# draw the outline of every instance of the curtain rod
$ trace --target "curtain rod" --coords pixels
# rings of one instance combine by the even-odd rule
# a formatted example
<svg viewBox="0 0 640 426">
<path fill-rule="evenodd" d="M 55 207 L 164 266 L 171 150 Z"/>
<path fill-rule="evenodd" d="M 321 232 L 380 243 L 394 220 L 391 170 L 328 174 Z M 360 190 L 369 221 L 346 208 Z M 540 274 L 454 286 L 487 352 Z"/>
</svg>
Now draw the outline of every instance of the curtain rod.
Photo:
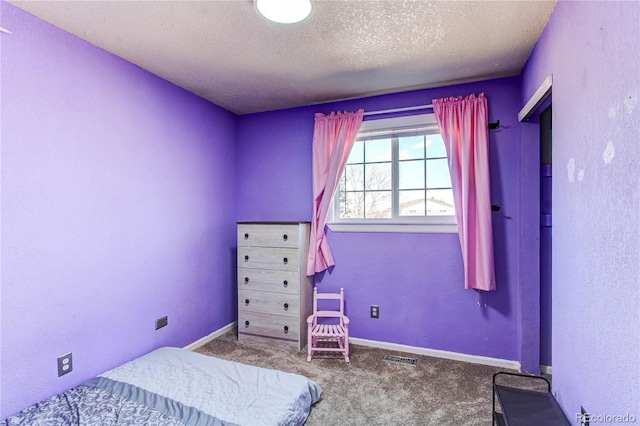
<svg viewBox="0 0 640 426">
<path fill-rule="evenodd" d="M 417 106 L 400 108 L 384 110 L 364 112 L 362 116 L 378 115 L 391 113 L 411 111 L 417 110 L 428 109 L 432 109 L 434 104 L 429 104 L 427 105 L 419 105 Z M 500 128 L 500 120 L 496 120 L 498 121 L 492 123 L 488 123 L 488 128 L 491 130 L 495 130 Z"/>
<path fill-rule="evenodd" d="M 432 109 L 434 105 L 431 104 L 427 105 L 422 105 L 410 107 L 391 109 L 386 110 L 372 111 L 364 112 L 363 116 L 375 115 L 386 114 L 390 113 L 410 111 L 417 110 L 428 109 Z"/>
</svg>

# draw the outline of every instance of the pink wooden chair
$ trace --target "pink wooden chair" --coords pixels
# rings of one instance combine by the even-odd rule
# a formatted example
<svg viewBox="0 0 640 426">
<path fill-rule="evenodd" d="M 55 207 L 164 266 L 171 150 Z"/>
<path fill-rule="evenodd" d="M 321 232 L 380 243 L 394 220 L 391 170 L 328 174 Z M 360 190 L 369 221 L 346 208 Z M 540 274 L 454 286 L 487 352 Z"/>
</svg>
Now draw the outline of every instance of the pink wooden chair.
<svg viewBox="0 0 640 426">
<path fill-rule="evenodd" d="M 317 288 L 314 287 L 313 306 L 313 314 L 309 316 L 307 320 L 308 328 L 308 354 L 307 361 L 311 362 L 314 352 L 339 352 L 344 356 L 345 362 L 349 363 L 349 335 L 348 331 L 349 323 L 349 318 L 344 315 L 344 289 L 340 288 L 340 293 L 318 293 Z M 318 300 L 339 300 L 339 311 L 335 310 L 318 310 Z M 318 319 L 334 318 L 333 323 L 330 323 L 331 319 L 318 321 Z"/>
</svg>

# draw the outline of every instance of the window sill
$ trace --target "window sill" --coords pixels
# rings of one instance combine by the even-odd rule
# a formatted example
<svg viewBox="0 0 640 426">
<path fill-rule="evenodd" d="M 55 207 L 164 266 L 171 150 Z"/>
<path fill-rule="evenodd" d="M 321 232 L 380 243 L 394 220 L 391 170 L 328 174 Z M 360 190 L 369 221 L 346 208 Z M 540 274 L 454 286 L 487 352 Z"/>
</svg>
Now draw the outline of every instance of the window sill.
<svg viewBox="0 0 640 426">
<path fill-rule="evenodd" d="M 457 224 L 426 224 L 404 223 L 343 223 L 333 222 L 335 223 L 328 223 L 327 227 L 333 232 L 375 233 L 458 233 Z"/>
</svg>

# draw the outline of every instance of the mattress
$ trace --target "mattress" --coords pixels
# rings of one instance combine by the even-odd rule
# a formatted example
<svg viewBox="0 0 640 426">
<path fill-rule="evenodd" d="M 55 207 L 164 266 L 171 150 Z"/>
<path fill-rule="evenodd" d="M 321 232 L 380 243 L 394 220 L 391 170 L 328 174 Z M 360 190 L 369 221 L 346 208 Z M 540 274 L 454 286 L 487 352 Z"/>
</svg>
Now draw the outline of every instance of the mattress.
<svg viewBox="0 0 640 426">
<path fill-rule="evenodd" d="M 32 406 L 3 421 L 3 425 L 29 425 L 36 424 L 59 425 L 192 425 L 233 426 L 302 425 L 306 421 L 312 405 L 320 399 L 323 391 L 317 383 L 300 375 L 252 366 L 208 356 L 180 348 L 164 347 L 106 372 L 74 388 Z"/>
</svg>

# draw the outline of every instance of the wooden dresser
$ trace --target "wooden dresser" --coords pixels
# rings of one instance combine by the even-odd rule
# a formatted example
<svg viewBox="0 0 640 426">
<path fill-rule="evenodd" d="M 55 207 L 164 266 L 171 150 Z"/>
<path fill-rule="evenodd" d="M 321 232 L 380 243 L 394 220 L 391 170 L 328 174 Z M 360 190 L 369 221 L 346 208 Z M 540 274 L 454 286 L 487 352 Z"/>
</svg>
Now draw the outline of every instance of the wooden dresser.
<svg viewBox="0 0 640 426">
<path fill-rule="evenodd" d="M 307 327 L 306 320 L 312 311 L 312 278 L 306 276 L 306 264 L 309 240 L 310 223 L 273 223 L 244 222 L 238 224 L 237 242 L 238 286 L 238 339 L 242 341 L 281 346 L 301 350 L 305 347 L 307 340 Z"/>
</svg>

